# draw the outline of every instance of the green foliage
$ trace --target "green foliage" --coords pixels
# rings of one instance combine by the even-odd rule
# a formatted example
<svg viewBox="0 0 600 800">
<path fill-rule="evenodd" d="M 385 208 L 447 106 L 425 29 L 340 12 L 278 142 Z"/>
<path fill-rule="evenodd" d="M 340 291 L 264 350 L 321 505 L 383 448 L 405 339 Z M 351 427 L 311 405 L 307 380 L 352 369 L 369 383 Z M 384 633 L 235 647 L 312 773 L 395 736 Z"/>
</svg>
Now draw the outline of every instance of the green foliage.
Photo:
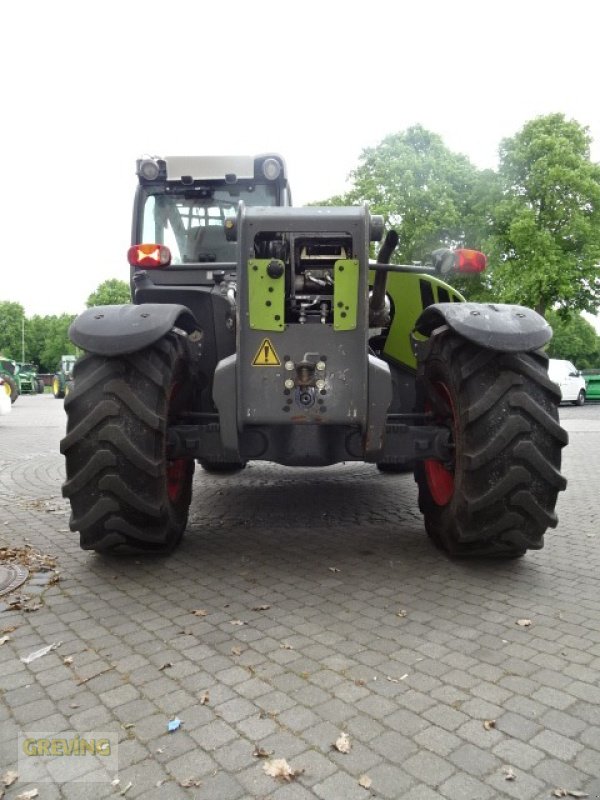
<svg viewBox="0 0 600 800">
<path fill-rule="evenodd" d="M 493 269 L 492 284 L 495 297 L 506 302 L 515 302 L 534 307 L 541 313 L 557 305 L 569 313 L 578 310 L 596 311 L 600 303 L 600 167 L 590 161 L 590 139 L 587 129 L 574 120 L 566 121 L 563 114 L 553 114 L 529 121 L 521 131 L 501 144 L 499 173 L 503 194 L 495 209 L 495 232 L 491 240 Z"/>
<path fill-rule="evenodd" d="M 331 204 L 356 204 L 367 200 L 373 213 L 383 214 L 387 222 L 398 231 L 400 241 L 393 260 L 403 263 L 425 260 L 434 249 L 443 246 L 463 246 L 478 247 L 490 232 L 486 227 L 491 225 L 490 202 L 495 190 L 495 176 L 491 171 L 480 172 L 462 155 L 454 153 L 446 148 L 439 136 L 417 125 L 405 131 L 388 136 L 376 147 L 363 150 L 358 168 L 351 174 L 353 188 L 347 195 L 330 199 Z"/>
<path fill-rule="evenodd" d="M 43 373 L 55 372 L 62 355 L 67 354 L 75 355 L 77 351 L 75 347 L 68 338 L 68 329 L 76 315 L 63 314 L 58 316 L 40 316 L 36 315 L 26 322 L 26 355 L 29 360 L 39 365 L 39 371 Z"/>
<path fill-rule="evenodd" d="M 131 302 L 131 297 L 129 284 L 123 280 L 115 279 L 109 279 L 100 284 L 94 292 L 87 298 L 86 305 L 88 308 L 100 305 L 116 305 L 127 304 Z"/>
<path fill-rule="evenodd" d="M 64 314 L 57 316 L 35 316 L 25 319 L 24 308 L 17 302 L 0 302 L 0 353 L 6 357 L 18 361 L 22 361 L 22 327 L 24 319 L 25 357 L 26 361 L 36 364 L 42 373 L 54 372 L 62 354 L 75 354 L 76 350 L 68 338 L 68 328 L 75 316 Z"/>
<path fill-rule="evenodd" d="M 9 359 L 21 361 L 22 349 L 22 323 L 24 316 L 24 309 L 22 305 L 16 302 L 2 301 L 0 304 L 0 354 Z"/>
<path fill-rule="evenodd" d="M 570 316 L 565 318 L 552 311 L 547 313 L 547 318 L 554 331 L 554 335 L 547 349 L 549 357 L 569 360 L 580 369 L 591 369 L 600 367 L 600 339 L 593 326 L 589 323 L 579 314 Z"/>
</svg>

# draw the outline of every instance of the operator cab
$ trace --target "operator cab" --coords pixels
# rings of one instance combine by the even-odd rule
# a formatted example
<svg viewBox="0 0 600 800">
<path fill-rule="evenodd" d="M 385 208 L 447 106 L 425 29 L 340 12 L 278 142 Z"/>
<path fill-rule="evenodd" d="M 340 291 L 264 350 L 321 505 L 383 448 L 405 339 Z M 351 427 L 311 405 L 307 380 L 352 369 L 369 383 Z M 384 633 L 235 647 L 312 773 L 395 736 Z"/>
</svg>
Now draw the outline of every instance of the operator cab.
<svg viewBox="0 0 600 800">
<path fill-rule="evenodd" d="M 235 220 L 240 200 L 247 206 L 291 206 L 291 197 L 283 159 L 279 155 L 268 154 L 255 157 L 234 156 L 172 157 L 139 160 L 136 165 L 139 184 L 136 196 L 131 245 L 152 244 L 167 247 L 170 253 L 169 268 L 151 276 L 154 284 L 212 282 L 215 265 L 230 271 L 236 270 L 236 243 L 227 237 L 228 228 Z M 169 277 L 181 272 L 185 273 L 185 280 Z"/>
</svg>

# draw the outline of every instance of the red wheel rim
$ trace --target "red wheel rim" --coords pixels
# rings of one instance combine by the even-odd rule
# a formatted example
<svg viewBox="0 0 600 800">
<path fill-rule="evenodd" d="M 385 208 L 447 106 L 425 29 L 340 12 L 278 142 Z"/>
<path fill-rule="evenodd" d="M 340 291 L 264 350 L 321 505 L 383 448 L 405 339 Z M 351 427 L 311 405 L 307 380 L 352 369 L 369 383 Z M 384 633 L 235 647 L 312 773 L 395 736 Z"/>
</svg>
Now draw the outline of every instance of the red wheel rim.
<svg viewBox="0 0 600 800">
<path fill-rule="evenodd" d="M 437 460 L 429 459 L 424 462 L 425 474 L 429 491 L 434 502 L 437 506 L 444 506 L 448 505 L 452 498 L 454 493 L 455 483 L 454 471 L 450 469 L 443 463 Z M 439 394 L 448 405 L 451 411 L 451 420 L 453 437 L 455 440 L 455 411 L 451 396 L 449 391 L 445 384 L 438 382 L 433 385 Z M 430 404 L 427 404 L 426 410 L 431 410 Z M 438 419 L 438 421 L 448 421 Z"/>
<path fill-rule="evenodd" d="M 180 498 L 182 491 L 186 475 L 187 461 L 184 459 L 178 459 L 167 463 L 167 490 L 170 501 L 174 504 Z"/>
</svg>

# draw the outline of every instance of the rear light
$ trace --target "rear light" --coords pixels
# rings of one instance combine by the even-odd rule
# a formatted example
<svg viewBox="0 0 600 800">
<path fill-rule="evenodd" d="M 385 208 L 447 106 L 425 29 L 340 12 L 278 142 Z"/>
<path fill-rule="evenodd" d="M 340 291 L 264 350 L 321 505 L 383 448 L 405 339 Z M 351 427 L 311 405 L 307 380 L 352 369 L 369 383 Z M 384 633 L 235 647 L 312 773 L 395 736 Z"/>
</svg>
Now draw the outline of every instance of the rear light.
<svg viewBox="0 0 600 800">
<path fill-rule="evenodd" d="M 155 244 L 136 244 L 129 248 L 127 256 L 129 264 L 134 267 L 145 268 L 158 268 L 167 267 L 171 262 L 171 252 L 167 246 Z"/>
<path fill-rule="evenodd" d="M 456 257 L 455 266 L 456 271 L 463 273 L 478 273 L 485 270 L 487 262 L 487 258 L 485 254 L 479 251 L 468 249 L 458 249 L 454 252 Z"/>
</svg>

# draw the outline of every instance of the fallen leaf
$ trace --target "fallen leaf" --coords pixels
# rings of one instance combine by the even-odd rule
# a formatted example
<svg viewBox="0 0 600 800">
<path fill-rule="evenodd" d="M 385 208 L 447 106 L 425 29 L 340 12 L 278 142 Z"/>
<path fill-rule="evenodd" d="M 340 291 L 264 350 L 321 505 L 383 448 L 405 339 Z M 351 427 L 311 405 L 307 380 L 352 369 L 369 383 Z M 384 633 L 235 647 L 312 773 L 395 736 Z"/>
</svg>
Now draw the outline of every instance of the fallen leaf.
<svg viewBox="0 0 600 800">
<path fill-rule="evenodd" d="M 334 573 L 339 573 L 340 571 L 340 569 L 335 567 L 328 567 L 328 570 Z"/>
<path fill-rule="evenodd" d="M 240 620 L 231 620 L 230 623 L 232 625 L 238 626 L 242 626 L 247 624 L 247 622 Z"/>
<path fill-rule="evenodd" d="M 120 786 L 120 779 L 116 778 L 111 781 L 111 786 L 113 787 L 117 787 L 119 784 Z"/>
<path fill-rule="evenodd" d="M 203 692 L 202 692 L 200 696 L 199 701 L 201 705 L 205 705 L 209 703 L 209 691 L 207 690 Z"/>
<path fill-rule="evenodd" d="M 202 785 L 202 781 L 195 778 L 189 777 L 179 782 L 179 785 L 185 788 L 198 787 Z"/>
<path fill-rule="evenodd" d="M 263 766 L 264 772 L 268 775 L 275 778 L 290 782 L 300 775 L 305 770 L 293 770 L 285 759 L 274 759 L 276 760 L 267 761 Z"/>
<path fill-rule="evenodd" d="M 527 627 L 531 626 L 532 622 L 530 619 L 517 619 L 516 624 L 522 627 Z"/>
<path fill-rule="evenodd" d="M 166 781 L 166 779 L 159 779 L 155 784 L 156 787 L 160 788 Z"/>
<path fill-rule="evenodd" d="M 76 703 L 70 703 L 69 706 L 70 708 L 75 709 L 80 707 L 80 705 Z"/>
<path fill-rule="evenodd" d="M 130 782 L 121 790 L 120 795 L 123 796 L 132 788 L 133 784 L 134 783 Z"/>
<path fill-rule="evenodd" d="M 39 792 L 37 788 L 23 792 L 16 796 L 15 800 L 31 800 L 39 796 Z"/>
<path fill-rule="evenodd" d="M 2 774 L 1 779 L 5 787 L 11 786 L 18 778 L 18 773 L 14 771 L 8 770 Z"/>
<path fill-rule="evenodd" d="M 204 617 L 208 615 L 207 611 L 203 609 L 197 609 L 190 612 L 194 615 L 200 617 Z"/>
<path fill-rule="evenodd" d="M 502 771 L 503 771 L 505 780 L 510 781 L 515 780 L 516 776 L 511 766 L 503 766 Z"/>
<path fill-rule="evenodd" d="M 63 644 L 59 641 L 46 646 L 39 649 L 33 652 L 26 656 L 22 656 L 20 659 L 22 663 L 28 664 L 46 655 L 55 650 Z"/>
<path fill-rule="evenodd" d="M 280 649 L 292 650 L 294 649 L 293 646 L 285 642 L 280 645 Z"/>
<path fill-rule="evenodd" d="M 400 609 L 396 614 L 397 617 L 403 618 L 407 617 L 407 611 L 403 609 Z"/>
<path fill-rule="evenodd" d="M 160 672 L 168 668 L 172 668 L 173 667 L 173 663 L 171 662 L 167 662 L 158 668 Z"/>
<path fill-rule="evenodd" d="M 585 798 L 589 797 L 589 794 L 581 791 L 576 790 L 572 790 L 561 788 L 557 788 L 552 792 L 553 796 L 558 797 L 564 797 Z"/>
<path fill-rule="evenodd" d="M 129 730 L 134 728 L 135 727 L 135 723 L 126 723 L 121 726 L 126 730 Z"/>
<path fill-rule="evenodd" d="M 240 656 L 242 651 L 240 647 L 239 646 L 235 646 L 231 648 L 231 654 L 235 656 Z"/>
<path fill-rule="evenodd" d="M 364 686 L 366 685 L 366 681 L 362 679 L 356 679 L 354 682 L 356 686 Z"/>
<path fill-rule="evenodd" d="M 256 744 L 253 752 L 253 756 L 259 758 L 267 758 L 272 755 L 274 751 L 270 750 L 265 750 L 264 748 L 260 747 Z"/>
<path fill-rule="evenodd" d="M 484 728 L 484 729 L 488 731 L 494 729 L 496 726 L 496 721 L 494 720 L 484 720 L 483 724 Z"/>
<path fill-rule="evenodd" d="M 398 683 L 404 680 L 408 677 L 408 673 L 403 674 L 400 678 L 394 678 L 390 676 L 386 676 L 387 680 L 393 683 Z"/>
<path fill-rule="evenodd" d="M 7 626 L 1 629 L 0 630 L 0 635 L 8 634 L 14 632 L 17 628 L 17 626 L 11 625 L 12 626 Z"/>
<path fill-rule="evenodd" d="M 69 656 L 64 658 L 63 659 L 63 664 L 68 666 L 72 664 L 74 660 L 73 656 Z"/>
<path fill-rule="evenodd" d="M 372 784 L 372 780 L 369 776 L 365 775 L 361 775 L 358 781 L 358 782 L 360 786 L 366 789 L 370 788 Z"/>
<path fill-rule="evenodd" d="M 334 745 L 335 748 L 340 752 L 346 754 L 350 752 L 351 746 L 349 736 L 346 732 L 341 732 L 339 736 Z"/>
<path fill-rule="evenodd" d="M 251 609 L 254 611 L 264 611 L 270 609 L 270 605 L 265 605 L 260 605 Z"/>
<path fill-rule="evenodd" d="M 179 729 L 182 723 L 180 722 L 182 721 L 177 718 L 174 719 L 169 721 L 167 726 L 168 732 L 173 732 Z"/>
<path fill-rule="evenodd" d="M 9 635 L 5 635 L 1 637 L 0 638 L 0 645 L 2 645 L 7 642 L 10 641 L 11 637 Z"/>
</svg>

